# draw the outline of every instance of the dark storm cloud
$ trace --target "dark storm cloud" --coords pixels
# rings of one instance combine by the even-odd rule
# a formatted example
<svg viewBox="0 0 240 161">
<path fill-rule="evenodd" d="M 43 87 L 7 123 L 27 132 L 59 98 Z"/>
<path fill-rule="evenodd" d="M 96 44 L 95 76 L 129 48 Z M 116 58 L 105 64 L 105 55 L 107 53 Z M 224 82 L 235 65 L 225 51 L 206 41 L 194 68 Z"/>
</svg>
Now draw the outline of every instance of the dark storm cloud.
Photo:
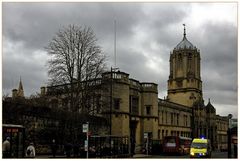
<svg viewBox="0 0 240 161">
<path fill-rule="evenodd" d="M 198 42 L 200 47 L 202 47 L 201 51 L 202 63 L 202 76 L 204 84 L 204 90 L 206 90 L 206 97 L 213 97 L 218 103 L 225 104 L 236 104 L 237 100 L 237 40 L 237 28 L 227 23 L 221 23 L 215 24 L 209 22 L 209 23 L 205 24 L 203 34 L 201 38 Z"/>
<path fill-rule="evenodd" d="M 141 16 L 140 4 L 131 3 L 127 4 L 115 3 L 3 3 L 3 24 L 5 24 L 3 27 L 3 34 L 13 41 L 25 41 L 27 48 L 37 48 L 46 46 L 49 41 L 58 30 L 60 27 L 65 26 L 72 24 L 91 26 L 97 34 L 100 39 L 108 36 L 112 34 L 113 30 L 113 20 L 117 18 L 118 27 L 118 31 L 119 35 L 124 36 L 129 35 L 131 31 L 131 27 Z M 11 15 L 11 19 L 7 17 Z"/>
<path fill-rule="evenodd" d="M 4 39 L 3 40 L 3 46 L 5 46 L 3 49 L 3 93 L 11 95 L 11 90 L 15 88 L 18 88 L 18 84 L 21 76 L 21 78 L 23 83 L 25 94 L 28 96 L 34 93 L 39 92 L 40 88 L 40 87 L 44 82 L 47 74 L 46 73 L 46 69 L 44 65 L 47 57 L 45 53 L 40 50 L 37 50 L 33 51 L 25 48 L 22 43 L 12 43 L 8 41 L 10 40 Z"/>
<path fill-rule="evenodd" d="M 21 49 L 22 57 L 19 54 L 18 49 L 11 52 L 5 51 L 3 59 L 4 63 L 3 76 L 4 74 L 3 81 L 4 86 L 3 89 L 8 91 L 14 87 L 7 84 L 9 79 L 14 79 L 18 75 L 27 76 L 20 73 L 34 73 L 30 69 L 38 65 L 25 62 L 26 66 L 34 65 L 26 70 L 21 67 L 17 69 L 18 63 L 14 62 L 10 62 L 11 58 L 15 56 L 20 57 L 24 59 L 19 62 L 23 62 L 30 59 L 32 53 L 36 50 L 44 51 L 44 47 L 47 45 L 59 28 L 71 24 L 91 26 L 94 30 L 98 39 L 99 39 L 100 45 L 105 44 L 110 42 L 110 48 L 102 48 L 109 55 L 112 50 L 113 32 L 114 24 L 113 26 L 114 19 L 117 19 L 117 27 L 118 41 L 122 37 L 126 38 L 131 32 L 132 25 L 142 17 L 140 13 L 141 9 L 139 8 L 140 4 L 130 3 L 125 4 L 113 3 L 3 3 L 3 36 L 7 37 L 7 40 L 3 42 L 3 46 L 6 46 L 6 43 L 17 44 L 21 44 Z M 41 86 L 43 82 L 47 80 L 46 75 L 44 78 L 40 78 L 32 88 L 36 89 L 36 85 Z M 40 75 L 47 72 L 43 70 L 37 70 Z M 38 67 L 42 69 L 44 66 L 43 62 Z M 32 80 L 31 77 L 26 77 L 25 80 Z M 31 94 L 27 89 L 27 95 Z"/>
</svg>

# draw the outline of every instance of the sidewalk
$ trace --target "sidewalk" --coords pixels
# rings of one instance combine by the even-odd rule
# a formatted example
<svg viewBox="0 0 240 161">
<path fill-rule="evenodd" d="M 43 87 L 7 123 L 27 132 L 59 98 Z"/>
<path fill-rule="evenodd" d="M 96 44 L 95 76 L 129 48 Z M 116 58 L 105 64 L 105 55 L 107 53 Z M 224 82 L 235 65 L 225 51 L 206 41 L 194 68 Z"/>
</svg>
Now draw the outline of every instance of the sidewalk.
<svg viewBox="0 0 240 161">
<path fill-rule="evenodd" d="M 36 155 L 35 159 L 36 158 L 42 159 L 40 158 L 45 159 L 49 159 L 47 158 L 52 159 L 54 159 L 52 155 Z M 55 158 L 66 158 L 66 156 L 64 155 L 56 155 Z"/>
<path fill-rule="evenodd" d="M 66 156 L 64 155 L 56 155 L 56 157 L 54 158 L 53 157 L 52 155 L 38 155 L 34 158 L 37 158 L 42 159 L 40 158 L 44 159 L 48 159 L 62 158 L 70 159 L 71 158 L 66 158 Z M 153 155 L 140 154 L 137 154 L 133 155 L 133 157 L 128 157 L 131 158 L 149 158 Z M 72 156 L 71 159 L 74 159 Z M 96 159 L 101 159 L 99 158 L 95 158 Z M 91 159 L 95 159 L 93 158 L 91 158 Z M 76 157 L 75 159 L 77 159 Z"/>
<path fill-rule="evenodd" d="M 141 154 L 136 154 L 132 156 L 134 157 L 132 158 L 146 158 L 151 157 L 151 155 Z"/>
</svg>

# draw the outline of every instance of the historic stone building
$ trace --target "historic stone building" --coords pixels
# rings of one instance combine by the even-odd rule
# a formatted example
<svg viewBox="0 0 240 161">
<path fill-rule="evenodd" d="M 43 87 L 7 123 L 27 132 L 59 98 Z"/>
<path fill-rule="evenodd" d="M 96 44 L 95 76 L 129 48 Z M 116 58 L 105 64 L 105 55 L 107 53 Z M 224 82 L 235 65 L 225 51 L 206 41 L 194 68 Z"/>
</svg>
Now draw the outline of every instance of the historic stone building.
<svg viewBox="0 0 240 161">
<path fill-rule="evenodd" d="M 158 139 L 158 95 L 157 84 L 153 83 L 142 82 L 129 78 L 129 74 L 119 71 L 112 72 L 107 72 L 103 73 L 102 78 L 96 82 L 100 87 L 95 91 L 97 91 L 99 99 L 92 99 L 96 102 L 92 104 L 99 104 L 99 106 L 95 108 L 97 114 L 111 120 L 110 134 L 116 136 L 128 136 L 135 140 L 136 144 L 136 151 L 140 151 L 143 145 L 144 141 L 144 133 L 149 135 L 148 136 L 153 139 Z M 50 87 L 41 87 L 41 94 L 47 96 L 49 100 L 51 107 L 63 108 L 70 109 L 65 107 L 70 104 L 62 104 L 63 100 L 65 100 L 64 95 L 60 90 L 63 89 L 64 85 L 60 86 Z M 52 91 L 57 91 L 58 95 Z M 108 129 L 105 134 L 109 134 Z M 99 135 L 99 133 L 94 133 L 94 135 Z M 93 86 L 97 86 L 96 84 Z"/>
<path fill-rule="evenodd" d="M 158 113 L 159 118 L 158 135 L 158 139 L 162 140 L 164 137 L 165 136 L 178 136 L 191 137 L 192 135 L 192 128 L 191 130 L 192 122 L 192 111 L 189 107 L 179 104 L 171 102 L 170 102 L 166 100 L 159 99 L 159 104 L 158 102 L 159 110 L 159 115 Z"/>
<path fill-rule="evenodd" d="M 161 124 L 159 128 L 159 135 L 161 139 L 167 135 L 178 135 L 190 137 L 194 138 L 197 137 L 205 137 L 210 139 L 212 143 L 214 148 L 226 147 L 227 131 L 228 120 L 227 117 L 216 116 L 216 111 L 212 104 L 211 105 L 210 98 L 206 107 L 204 104 L 202 88 L 200 61 L 200 50 L 195 47 L 191 42 L 187 40 L 185 26 L 184 24 L 184 32 L 182 41 L 176 46 L 170 54 L 170 73 L 168 83 L 168 95 L 166 100 L 161 100 L 159 103 L 159 116 Z"/>
<path fill-rule="evenodd" d="M 209 99 L 208 104 L 204 105 L 202 86 L 201 75 L 200 50 L 195 47 L 191 42 L 187 40 L 185 27 L 182 41 L 170 53 L 170 72 L 168 82 L 168 94 L 166 99 L 159 99 L 158 96 L 157 84 L 149 82 L 140 82 L 129 77 L 129 74 L 119 71 L 104 72 L 101 78 L 92 81 L 91 85 L 96 90 L 89 98 L 89 103 L 88 110 L 91 115 L 100 116 L 108 119 L 110 123 L 110 127 L 106 130 L 105 134 L 121 136 L 128 136 L 136 141 L 136 152 L 140 151 L 145 142 L 144 135 L 148 135 L 151 140 L 162 140 L 164 136 L 175 135 L 173 136 L 198 137 L 204 136 L 212 140 L 214 148 L 224 149 L 227 144 L 227 140 L 228 118 L 216 115 L 216 111 Z M 61 108 L 66 110 L 70 110 L 69 105 L 69 101 L 64 90 L 64 85 L 57 86 L 41 87 L 41 94 L 46 98 L 49 103 L 49 107 L 54 108 Z M 19 91 L 13 91 L 13 96 L 19 95 L 23 95 L 23 90 L 21 81 L 20 80 Z M 97 131 L 94 135 L 100 135 Z M 79 108 L 78 112 L 84 111 Z"/>
</svg>

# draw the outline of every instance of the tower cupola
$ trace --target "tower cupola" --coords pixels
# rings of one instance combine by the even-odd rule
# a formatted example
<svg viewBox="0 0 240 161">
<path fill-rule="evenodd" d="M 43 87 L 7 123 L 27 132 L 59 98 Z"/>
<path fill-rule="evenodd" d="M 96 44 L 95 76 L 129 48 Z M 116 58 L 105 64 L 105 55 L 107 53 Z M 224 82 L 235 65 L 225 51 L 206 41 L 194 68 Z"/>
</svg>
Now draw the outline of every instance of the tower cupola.
<svg viewBox="0 0 240 161">
<path fill-rule="evenodd" d="M 182 41 L 179 43 L 177 45 L 174 49 L 175 50 L 190 49 L 196 49 L 196 48 L 191 42 L 187 40 L 186 35 L 186 31 L 185 24 L 183 24 L 184 28 L 184 32 Z"/>
</svg>

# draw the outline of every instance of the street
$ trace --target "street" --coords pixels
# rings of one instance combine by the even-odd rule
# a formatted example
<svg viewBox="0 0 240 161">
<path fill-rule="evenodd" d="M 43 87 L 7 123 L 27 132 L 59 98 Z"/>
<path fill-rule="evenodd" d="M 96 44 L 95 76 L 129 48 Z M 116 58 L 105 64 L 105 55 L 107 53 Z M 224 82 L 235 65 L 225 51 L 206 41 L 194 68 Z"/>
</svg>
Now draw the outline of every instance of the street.
<svg viewBox="0 0 240 161">
<path fill-rule="evenodd" d="M 183 158 L 190 159 L 189 156 L 189 155 L 162 155 L 163 154 L 159 155 L 151 155 L 141 154 L 138 154 L 134 155 L 132 159 L 150 158 L 164 158 L 162 159 L 167 158 L 174 159 Z M 216 151 L 212 152 L 212 157 L 213 159 L 218 158 L 227 158 L 227 152 L 223 152 Z M 44 159 L 48 158 L 49 159 L 53 157 L 50 155 L 37 155 L 36 158 L 46 158 Z M 65 158 L 67 157 L 63 155 L 60 155 L 56 156 L 56 158 Z M 99 159 L 101 158 L 97 158 L 95 159 Z"/>
<path fill-rule="evenodd" d="M 134 159 L 135 157 L 135 159 L 140 158 L 168 158 L 172 159 L 185 158 L 189 158 L 189 155 L 181 155 L 183 156 L 179 155 L 144 155 L 138 154 L 140 155 L 135 155 Z M 212 157 L 213 159 L 218 158 L 227 158 L 227 152 L 213 151 L 212 153 Z"/>
</svg>

